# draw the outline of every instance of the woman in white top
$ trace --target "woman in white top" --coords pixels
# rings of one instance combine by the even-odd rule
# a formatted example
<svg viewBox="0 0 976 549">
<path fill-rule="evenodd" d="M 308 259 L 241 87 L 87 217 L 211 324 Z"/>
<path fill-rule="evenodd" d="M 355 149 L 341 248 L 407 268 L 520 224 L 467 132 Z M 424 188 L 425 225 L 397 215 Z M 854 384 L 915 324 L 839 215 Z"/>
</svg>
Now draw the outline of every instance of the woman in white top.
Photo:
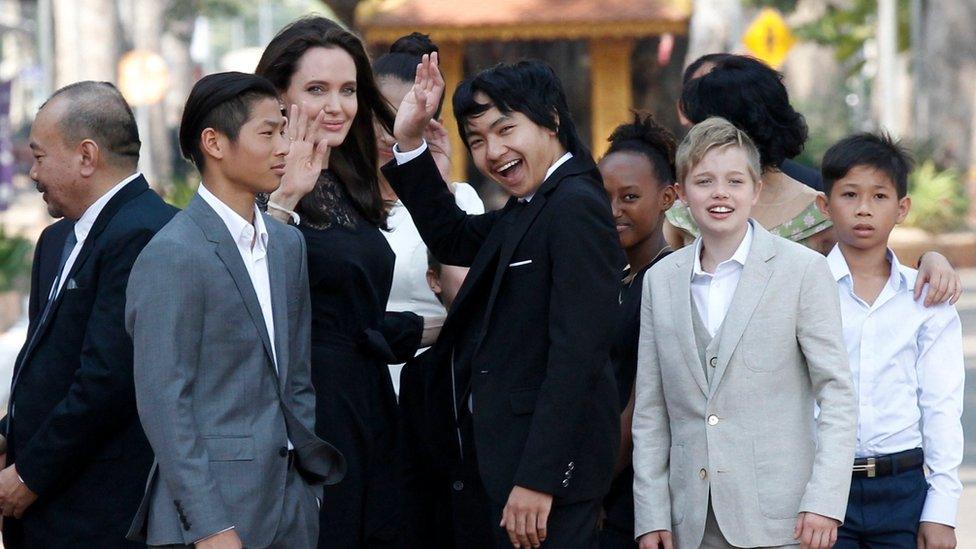
<svg viewBox="0 0 976 549">
<path fill-rule="evenodd" d="M 380 172 L 381 191 L 390 208 L 387 223 L 390 230 L 383 233 L 396 256 L 393 281 L 386 311 L 409 311 L 424 317 L 427 323 L 436 318 L 442 322 L 447 313 L 427 284 L 426 275 L 428 268 L 427 247 L 421 238 L 412 217 Z M 412 86 L 422 55 L 438 51 L 437 46 L 425 35 L 414 32 L 395 41 L 389 51 L 374 62 L 373 70 L 380 92 L 394 111 Z M 449 180 L 450 162 L 449 138 L 443 127 L 435 121 L 428 132 L 427 141 L 445 182 Z M 469 214 L 480 214 L 485 212 L 484 204 L 472 186 L 458 182 L 449 184 L 459 207 Z M 393 159 L 392 148 L 396 140 L 380 126 L 376 126 L 380 166 Z M 394 386 L 399 391 L 400 365 L 390 365 Z"/>
</svg>

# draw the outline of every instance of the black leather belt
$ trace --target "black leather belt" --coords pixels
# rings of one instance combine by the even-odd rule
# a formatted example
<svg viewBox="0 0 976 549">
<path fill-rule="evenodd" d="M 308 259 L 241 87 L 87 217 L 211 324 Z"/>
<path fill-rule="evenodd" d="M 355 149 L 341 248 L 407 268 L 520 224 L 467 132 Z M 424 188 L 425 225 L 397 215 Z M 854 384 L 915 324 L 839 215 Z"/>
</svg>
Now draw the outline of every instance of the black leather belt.
<svg viewBox="0 0 976 549">
<path fill-rule="evenodd" d="M 858 458 L 854 459 L 853 478 L 874 478 L 895 475 L 902 472 L 923 468 L 924 458 L 922 449 L 916 448 L 910 450 L 888 455 L 864 458 Z"/>
</svg>

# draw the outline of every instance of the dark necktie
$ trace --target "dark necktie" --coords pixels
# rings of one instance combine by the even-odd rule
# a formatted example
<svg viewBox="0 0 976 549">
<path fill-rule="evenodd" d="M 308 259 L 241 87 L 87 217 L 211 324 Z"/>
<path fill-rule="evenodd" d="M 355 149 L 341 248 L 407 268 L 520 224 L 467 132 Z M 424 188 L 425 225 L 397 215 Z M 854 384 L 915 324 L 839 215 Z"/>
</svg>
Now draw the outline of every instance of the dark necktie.
<svg viewBox="0 0 976 549">
<path fill-rule="evenodd" d="M 37 326 L 43 325 L 53 306 L 58 294 L 58 288 L 63 277 L 67 274 L 63 272 L 66 263 L 71 253 L 77 242 L 77 239 L 73 225 L 66 239 L 59 263 L 58 272 L 51 289 L 48 300 L 42 313 Z"/>
</svg>

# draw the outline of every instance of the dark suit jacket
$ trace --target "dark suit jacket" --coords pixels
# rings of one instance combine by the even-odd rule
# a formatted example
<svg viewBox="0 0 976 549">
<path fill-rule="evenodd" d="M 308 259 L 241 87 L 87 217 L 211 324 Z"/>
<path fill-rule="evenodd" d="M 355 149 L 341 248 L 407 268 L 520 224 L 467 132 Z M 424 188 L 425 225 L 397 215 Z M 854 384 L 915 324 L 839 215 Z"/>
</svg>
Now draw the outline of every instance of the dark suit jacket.
<svg viewBox="0 0 976 549">
<path fill-rule="evenodd" d="M 4 541 L 7 547 L 124 547 L 124 535 L 141 497 L 153 457 L 137 417 L 134 395 L 131 341 L 123 327 L 125 292 L 130 268 L 145 244 L 177 211 L 162 201 L 141 176 L 124 186 L 100 212 L 78 255 L 44 324 L 39 322 L 58 268 L 64 242 L 75 223 L 61 219 L 43 231 L 36 248 L 32 275 L 27 342 L 16 360 L 9 410 L 2 426 L 8 437 L 7 465 L 13 462 L 27 486 L 40 496 L 20 521 L 4 520 Z"/>
<path fill-rule="evenodd" d="M 491 499 L 504 504 L 514 484 L 553 495 L 557 504 L 600 498 L 609 487 L 619 440 L 619 406 L 608 352 L 617 308 L 618 276 L 624 262 L 598 171 L 589 158 L 573 158 L 558 168 L 539 189 L 529 204 L 519 207 L 514 198 L 500 211 L 470 217 L 457 207 L 428 152 L 403 165 L 387 164 L 382 170 L 412 216 L 429 249 L 443 263 L 471 267 L 432 353 L 431 361 L 451 365 L 451 355 L 462 338 L 475 338 L 471 361 L 453 361 L 454 417 L 467 411 L 469 394 L 473 397 L 474 440 L 481 477 Z M 480 326 L 478 333 L 469 333 L 473 326 Z"/>
</svg>

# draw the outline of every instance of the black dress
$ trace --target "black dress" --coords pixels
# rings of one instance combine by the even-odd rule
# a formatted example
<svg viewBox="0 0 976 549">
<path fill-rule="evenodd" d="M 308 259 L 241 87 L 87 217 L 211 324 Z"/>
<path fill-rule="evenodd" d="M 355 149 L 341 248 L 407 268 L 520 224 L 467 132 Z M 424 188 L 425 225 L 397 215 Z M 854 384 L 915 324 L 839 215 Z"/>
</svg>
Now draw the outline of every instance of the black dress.
<svg viewBox="0 0 976 549">
<path fill-rule="evenodd" d="M 413 313 L 384 313 L 392 282 L 395 255 L 378 227 L 368 221 L 354 205 L 343 185 L 325 170 L 316 187 L 317 212 L 303 217 L 300 228 L 306 240 L 312 311 L 312 380 L 316 393 L 316 428 L 321 437 L 333 443 L 345 456 L 348 470 L 340 484 L 326 488 L 321 514 L 319 547 L 338 548 L 384 547 L 395 545 L 398 532 L 397 416 L 396 399 L 387 364 L 401 362 L 413 355 L 420 343 L 423 320 Z"/>
<path fill-rule="evenodd" d="M 650 267 L 672 252 L 666 247 L 653 261 L 639 271 L 630 282 L 622 282 L 620 293 L 620 304 L 617 337 L 611 349 L 611 358 L 617 383 L 620 409 L 624 410 L 629 402 L 636 376 L 640 323 L 641 296 L 644 276 Z M 633 469 L 630 463 L 614 479 L 603 503 L 605 518 L 600 536 L 600 549 L 637 547 L 634 536 Z"/>
</svg>

